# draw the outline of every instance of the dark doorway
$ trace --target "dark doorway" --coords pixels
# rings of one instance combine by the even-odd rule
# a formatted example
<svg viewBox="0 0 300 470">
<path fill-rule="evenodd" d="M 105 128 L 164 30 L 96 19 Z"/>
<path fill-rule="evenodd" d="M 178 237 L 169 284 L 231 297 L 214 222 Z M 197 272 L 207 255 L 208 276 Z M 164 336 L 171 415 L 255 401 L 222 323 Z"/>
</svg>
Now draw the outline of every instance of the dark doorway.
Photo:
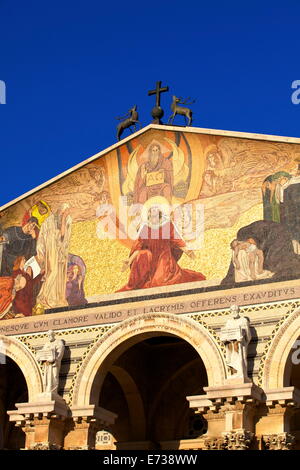
<svg viewBox="0 0 300 470">
<path fill-rule="evenodd" d="M 28 392 L 26 382 L 23 374 L 15 362 L 5 355 L 5 362 L 0 364 L 0 449 L 10 449 L 15 450 L 25 448 L 25 433 L 12 422 L 9 422 L 9 418 L 7 414 L 8 410 L 16 409 L 15 404 L 29 401 L 28 400 Z"/>
<path fill-rule="evenodd" d="M 199 437 L 206 432 L 206 423 L 189 408 L 186 397 L 190 395 L 203 394 L 203 387 L 207 386 L 207 374 L 202 360 L 194 348 L 188 343 L 180 338 L 173 336 L 156 336 L 142 340 L 130 347 L 117 358 L 111 366 L 104 380 L 99 399 L 98 405 L 118 414 L 118 418 L 111 430 L 113 435 L 117 442 L 117 448 L 131 449 L 130 442 L 145 442 L 145 446 L 158 449 L 170 441 L 174 442 L 184 439 L 193 439 Z"/>
</svg>

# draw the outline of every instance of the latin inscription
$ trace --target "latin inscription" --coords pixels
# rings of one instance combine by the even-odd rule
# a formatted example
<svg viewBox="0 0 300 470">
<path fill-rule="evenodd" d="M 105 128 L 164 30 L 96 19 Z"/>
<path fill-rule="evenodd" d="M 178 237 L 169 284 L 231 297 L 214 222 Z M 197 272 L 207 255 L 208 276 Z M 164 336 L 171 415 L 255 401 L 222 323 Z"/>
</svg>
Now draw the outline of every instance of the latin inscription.
<svg viewBox="0 0 300 470">
<path fill-rule="evenodd" d="M 0 325 L 0 334 L 9 335 L 15 335 L 24 334 L 36 331 L 45 331 L 49 329 L 61 329 L 91 325 L 103 324 L 119 322 L 136 315 L 154 313 L 165 313 L 180 314 L 205 311 L 212 309 L 218 309 L 227 308 L 234 304 L 245 305 L 256 303 L 263 303 L 300 297 L 300 288 L 292 288 L 273 289 L 264 291 L 249 292 L 242 294 L 216 297 L 212 298 L 201 298 L 190 301 L 165 304 L 156 304 L 127 309 L 123 309 L 98 312 L 91 312 L 84 315 L 69 314 L 62 318 L 58 318 L 56 314 L 49 315 L 49 319 L 40 319 L 31 317 L 29 322 L 25 322 L 21 319 L 17 320 L 13 320 L 10 324 Z"/>
</svg>

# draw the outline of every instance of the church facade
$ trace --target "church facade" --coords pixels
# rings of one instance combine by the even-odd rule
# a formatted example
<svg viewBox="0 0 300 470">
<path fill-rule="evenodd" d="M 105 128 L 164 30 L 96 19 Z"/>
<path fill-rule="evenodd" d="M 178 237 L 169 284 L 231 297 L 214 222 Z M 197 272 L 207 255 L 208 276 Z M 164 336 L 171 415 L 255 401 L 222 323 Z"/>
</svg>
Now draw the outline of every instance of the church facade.
<svg viewBox="0 0 300 470">
<path fill-rule="evenodd" d="M 0 449 L 103 449 L 107 450 L 194 449 L 212 450 L 259 449 L 300 449 L 300 437 L 300 139 L 293 138 L 152 124 L 1 208 L 0 217 Z"/>
</svg>

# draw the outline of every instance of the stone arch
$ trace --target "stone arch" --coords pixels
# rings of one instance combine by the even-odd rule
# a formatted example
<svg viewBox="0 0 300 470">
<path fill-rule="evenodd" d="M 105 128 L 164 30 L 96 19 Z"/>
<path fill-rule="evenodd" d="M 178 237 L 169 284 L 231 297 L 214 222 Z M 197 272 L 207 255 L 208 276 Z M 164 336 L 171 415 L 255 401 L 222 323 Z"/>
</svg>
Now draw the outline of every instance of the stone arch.
<svg viewBox="0 0 300 470">
<path fill-rule="evenodd" d="M 43 390 L 42 377 L 40 369 L 33 355 L 29 349 L 19 341 L 16 338 L 0 335 L 0 343 L 1 347 L 0 352 L 9 357 L 15 362 L 22 372 L 24 376 L 27 385 L 28 391 L 28 398 L 29 402 L 34 400 L 37 394 L 42 393 Z"/>
<path fill-rule="evenodd" d="M 287 362 L 292 348 L 300 333 L 300 309 L 297 309 L 286 319 L 278 330 L 272 342 L 266 357 L 265 362 L 262 379 L 262 385 L 265 390 L 280 388 L 286 386 L 287 374 Z"/>
<path fill-rule="evenodd" d="M 152 336 L 168 335 L 178 337 L 189 343 L 196 351 L 202 359 L 206 369 L 209 386 L 222 385 L 226 377 L 226 367 L 223 355 L 218 346 L 216 341 L 207 329 L 202 325 L 189 318 L 178 315 L 163 313 L 148 314 L 138 315 L 117 325 L 110 330 L 97 341 L 89 352 L 84 361 L 79 372 L 74 389 L 73 404 L 75 406 L 87 405 L 96 402 L 96 394 L 95 389 L 100 390 L 106 373 L 115 360 L 128 348 L 141 341 Z M 97 384 L 95 380 L 98 372 L 101 366 L 103 372 L 97 376 Z M 109 364 L 105 364 L 109 359 Z"/>
</svg>

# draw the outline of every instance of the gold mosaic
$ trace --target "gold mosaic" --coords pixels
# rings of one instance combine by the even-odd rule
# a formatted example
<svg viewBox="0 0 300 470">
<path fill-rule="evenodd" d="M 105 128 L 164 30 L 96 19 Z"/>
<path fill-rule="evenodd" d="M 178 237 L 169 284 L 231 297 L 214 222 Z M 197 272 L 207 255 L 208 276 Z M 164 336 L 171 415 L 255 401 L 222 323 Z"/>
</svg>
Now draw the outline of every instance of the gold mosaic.
<svg viewBox="0 0 300 470">
<path fill-rule="evenodd" d="M 129 271 L 121 273 L 121 268 L 124 260 L 128 258 L 130 250 L 125 246 L 116 240 L 100 240 L 97 236 L 96 231 L 97 221 L 90 221 L 86 222 L 80 222 L 73 224 L 70 246 L 70 252 L 75 253 L 83 258 L 87 267 L 87 273 L 85 281 L 85 291 L 87 296 L 92 296 L 98 294 L 108 294 L 114 292 L 126 284 L 128 277 Z M 257 204 L 239 217 L 238 221 L 231 227 L 222 229 L 218 228 L 205 231 L 204 238 L 204 245 L 202 249 L 195 251 L 196 256 L 195 260 L 190 259 L 187 255 L 183 255 L 179 262 L 181 267 L 190 269 L 201 272 L 205 275 L 208 280 L 213 279 L 222 279 L 226 274 L 231 258 L 231 250 L 229 246 L 230 242 L 234 239 L 238 230 L 242 227 L 249 224 L 254 220 L 260 220 L 262 217 L 262 204 Z"/>
</svg>

